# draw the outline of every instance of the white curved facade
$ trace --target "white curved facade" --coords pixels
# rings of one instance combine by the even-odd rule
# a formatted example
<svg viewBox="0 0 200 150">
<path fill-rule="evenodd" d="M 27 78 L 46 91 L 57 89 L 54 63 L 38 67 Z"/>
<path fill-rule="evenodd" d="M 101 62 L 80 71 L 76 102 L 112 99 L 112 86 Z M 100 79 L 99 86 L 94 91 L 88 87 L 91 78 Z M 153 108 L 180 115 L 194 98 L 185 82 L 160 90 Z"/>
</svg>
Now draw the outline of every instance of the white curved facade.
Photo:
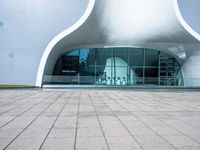
<svg viewBox="0 0 200 150">
<path fill-rule="evenodd" d="M 55 58 L 61 54 L 63 50 L 72 49 L 80 47 L 128 47 L 139 47 L 152 48 L 167 52 L 175 56 L 183 66 L 183 73 L 184 77 L 199 77 L 198 71 L 187 71 L 191 66 L 191 61 L 189 67 L 187 64 L 187 59 L 191 57 L 192 54 L 200 48 L 199 44 L 200 36 L 185 22 L 180 13 L 177 0 L 165 1 L 153 0 L 149 1 L 143 0 L 126 0 L 122 2 L 119 0 L 106 0 L 98 1 L 90 0 L 88 8 L 86 12 L 83 16 L 88 16 L 87 20 L 75 31 L 69 35 L 68 32 L 58 43 L 52 42 L 55 47 L 47 47 L 44 54 L 46 57 L 41 60 L 40 68 L 38 72 L 37 81 L 36 85 L 41 87 L 45 66 L 46 63 L 47 71 L 52 71 L 50 67 L 48 70 L 48 65 L 51 66 L 47 61 L 46 50 L 49 53 L 54 53 L 52 57 Z M 49 58 L 50 63 L 54 63 L 53 59 Z M 94 7 L 90 15 L 89 15 L 92 6 Z M 90 35 L 89 37 L 85 37 L 84 35 Z"/>
<path fill-rule="evenodd" d="M 53 67 L 60 55 L 71 50 L 79 48 L 96 48 L 119 47 L 128 47 L 151 48 L 165 52 L 175 57 L 182 66 L 182 72 L 185 79 L 194 78 L 200 78 L 199 58 L 200 52 L 200 35 L 189 26 L 183 18 L 179 8 L 179 2 L 176 0 L 123 0 L 125 1 L 117 0 L 82 0 L 84 11 L 78 15 L 79 17 L 74 24 L 68 27 L 58 34 L 51 38 L 52 39 L 42 51 L 42 55 L 39 62 L 38 60 L 37 72 L 34 76 L 36 77 L 36 86 L 42 86 L 44 74 L 49 74 L 53 71 Z M 190 84 L 185 81 L 185 85 Z M 78 3 L 78 1 L 74 3 Z"/>
</svg>

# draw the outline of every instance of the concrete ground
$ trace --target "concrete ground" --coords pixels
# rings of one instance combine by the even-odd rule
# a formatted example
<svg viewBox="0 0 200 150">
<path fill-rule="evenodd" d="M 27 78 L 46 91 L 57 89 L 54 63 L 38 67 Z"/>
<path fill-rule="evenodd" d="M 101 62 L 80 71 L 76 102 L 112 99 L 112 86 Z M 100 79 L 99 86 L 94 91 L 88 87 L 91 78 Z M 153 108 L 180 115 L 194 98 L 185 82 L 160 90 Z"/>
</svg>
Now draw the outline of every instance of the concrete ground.
<svg viewBox="0 0 200 150">
<path fill-rule="evenodd" d="M 80 90 L 0 90 L 0 149 L 17 150 L 15 149 L 26 150 L 32 149 L 35 150 L 39 149 L 48 150 L 69 150 L 73 149 L 82 150 L 138 150 L 142 149 L 147 150 L 200 150 L 200 92 L 149 92 L 130 90 L 85 90 Z"/>
</svg>

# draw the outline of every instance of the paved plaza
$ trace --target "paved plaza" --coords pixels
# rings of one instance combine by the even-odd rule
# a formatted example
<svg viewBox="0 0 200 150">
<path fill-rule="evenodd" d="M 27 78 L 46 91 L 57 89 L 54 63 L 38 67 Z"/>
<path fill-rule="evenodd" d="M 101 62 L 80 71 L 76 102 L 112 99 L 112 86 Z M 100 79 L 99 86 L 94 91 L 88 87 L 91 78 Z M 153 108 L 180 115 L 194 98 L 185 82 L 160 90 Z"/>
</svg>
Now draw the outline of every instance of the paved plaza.
<svg viewBox="0 0 200 150">
<path fill-rule="evenodd" d="M 83 90 L 67 90 L 0 90 L 0 149 L 13 150 L 36 150 L 40 149 L 45 150 L 124 150 L 200 150 L 200 92 L 156 92 L 129 90 Z"/>
</svg>

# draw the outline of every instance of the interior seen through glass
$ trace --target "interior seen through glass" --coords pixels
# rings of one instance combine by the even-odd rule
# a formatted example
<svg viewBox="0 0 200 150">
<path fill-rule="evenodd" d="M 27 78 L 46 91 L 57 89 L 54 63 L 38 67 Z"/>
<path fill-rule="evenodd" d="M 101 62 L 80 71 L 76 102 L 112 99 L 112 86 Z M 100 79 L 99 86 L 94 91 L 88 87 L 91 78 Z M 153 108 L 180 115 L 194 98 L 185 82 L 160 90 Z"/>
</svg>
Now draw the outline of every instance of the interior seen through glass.
<svg viewBox="0 0 200 150">
<path fill-rule="evenodd" d="M 182 77 L 181 68 L 178 62 L 170 55 L 160 51 L 151 49 L 135 48 L 92 48 L 90 49 L 86 48 L 74 50 L 62 55 L 57 61 L 55 65 L 53 73 L 50 75 L 44 75 L 44 84 L 64 84 L 87 85 L 96 85 L 119 86 L 127 86 L 145 85 L 174 86 L 179 86 L 183 84 Z"/>
</svg>

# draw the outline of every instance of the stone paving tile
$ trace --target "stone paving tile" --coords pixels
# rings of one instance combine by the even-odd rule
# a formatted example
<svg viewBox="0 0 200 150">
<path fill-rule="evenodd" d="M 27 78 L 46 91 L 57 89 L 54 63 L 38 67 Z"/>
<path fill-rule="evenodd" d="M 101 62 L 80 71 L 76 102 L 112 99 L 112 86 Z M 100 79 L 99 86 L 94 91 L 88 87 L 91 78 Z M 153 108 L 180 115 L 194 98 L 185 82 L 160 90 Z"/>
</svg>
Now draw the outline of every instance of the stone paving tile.
<svg viewBox="0 0 200 150">
<path fill-rule="evenodd" d="M 92 116 L 94 117 L 82 117 L 78 119 L 78 128 L 85 128 L 94 127 L 99 128 L 100 126 L 97 118 L 95 117 L 97 116 Z"/>
<path fill-rule="evenodd" d="M 51 138 L 75 138 L 75 128 L 64 128 L 56 129 L 58 128 L 53 128 L 50 133 L 49 136 Z"/>
<path fill-rule="evenodd" d="M 189 137 L 185 136 L 163 136 L 164 140 L 165 139 L 175 147 L 178 148 L 189 147 L 193 147 L 191 146 L 195 147 L 200 146 L 198 143 L 190 139 Z"/>
<path fill-rule="evenodd" d="M 108 147 L 104 138 L 102 137 L 95 137 L 97 138 L 92 137 L 89 137 L 85 138 L 77 138 L 76 145 L 76 149 L 79 150 L 108 150 Z"/>
<path fill-rule="evenodd" d="M 5 149 L 8 150 L 18 150 L 16 149 L 25 150 L 35 150 L 40 148 L 40 146 L 42 143 L 44 139 L 39 137 L 39 138 L 32 139 L 30 138 L 18 138 L 11 144 Z"/>
<path fill-rule="evenodd" d="M 40 128 L 33 126 L 28 127 L 26 130 L 23 130 L 25 131 L 21 134 L 20 134 L 19 138 L 27 138 L 31 139 L 42 138 L 46 138 L 44 137 L 48 134 L 49 130 L 49 129 Z"/>
<path fill-rule="evenodd" d="M 118 127 L 104 126 L 103 124 L 103 131 L 106 137 L 119 137 L 130 136 L 130 135 L 124 127 Z"/>
<path fill-rule="evenodd" d="M 182 134 L 175 129 L 171 127 L 167 126 L 159 126 L 153 127 L 151 126 L 152 129 L 158 134 L 162 136 L 168 135 L 166 136 L 181 136 Z"/>
<path fill-rule="evenodd" d="M 107 138 L 108 144 L 111 150 L 142 150 L 142 148 L 140 146 L 132 137 L 128 136 L 129 137 L 109 137 Z"/>
<path fill-rule="evenodd" d="M 102 137 L 103 135 L 101 128 L 78 128 L 77 135 L 78 138 L 82 138 L 93 137 Z"/>
<path fill-rule="evenodd" d="M 70 117 L 66 116 L 68 117 L 59 117 L 55 124 L 54 125 L 55 128 L 74 128 L 76 125 L 76 117 L 74 116 Z"/>
<path fill-rule="evenodd" d="M 1 128 L 0 131 L 0 138 L 12 138 L 16 136 L 22 131 L 23 131 L 23 129 L 11 128 Z"/>
<path fill-rule="evenodd" d="M 35 150 L 39 149 L 52 150 L 74 149 L 89 150 L 130 150 L 134 149 L 153 150 L 168 150 L 172 149 L 181 150 L 200 150 L 200 132 L 199 128 L 200 120 L 200 107 L 199 92 L 152 92 L 123 90 L 119 91 L 113 90 L 79 90 L 55 89 L 53 90 L 25 90 L 21 91 L 15 90 L 0 90 L 0 149 L 14 149 Z"/>
<path fill-rule="evenodd" d="M 11 140 L 12 139 L 8 138 L 4 137 L 5 138 L 0 138 L 0 149 L 3 150 L 8 144 Z"/>
<path fill-rule="evenodd" d="M 41 150 L 74 150 L 74 138 L 48 138 L 44 143 L 42 147 L 41 146 Z"/>
<path fill-rule="evenodd" d="M 3 125 L 3 129 L 8 128 L 25 129 L 24 128 L 33 120 L 34 120 L 35 117 L 21 117 L 17 118 L 11 122 L 7 124 L 4 126 Z"/>
<path fill-rule="evenodd" d="M 146 149 L 149 150 L 171 150 L 175 149 L 175 148 L 160 137 L 156 135 L 152 135 L 154 136 L 135 136 L 135 137 L 138 142 L 142 147 L 143 148 L 146 150 Z"/>
<path fill-rule="evenodd" d="M 136 128 L 128 126 L 127 128 L 130 132 L 131 134 L 135 136 L 136 135 L 146 136 L 151 135 L 156 135 L 156 134 L 152 129 L 145 127 L 146 128 L 142 127 L 137 128 L 139 127 Z"/>
</svg>

